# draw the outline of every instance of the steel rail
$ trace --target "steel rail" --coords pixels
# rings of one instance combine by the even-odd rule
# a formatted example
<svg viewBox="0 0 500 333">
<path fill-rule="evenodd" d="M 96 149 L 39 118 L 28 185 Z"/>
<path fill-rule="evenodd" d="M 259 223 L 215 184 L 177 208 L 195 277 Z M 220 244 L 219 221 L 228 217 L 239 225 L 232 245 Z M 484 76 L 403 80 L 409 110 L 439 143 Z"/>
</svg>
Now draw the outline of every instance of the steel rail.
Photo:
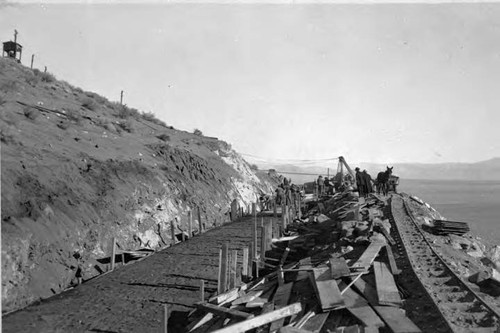
<svg viewBox="0 0 500 333">
<path fill-rule="evenodd" d="M 425 235 L 421 228 L 418 224 L 405 199 L 401 194 L 397 194 L 402 197 L 404 207 L 408 216 L 415 226 L 430 249 L 433 253 L 439 260 L 448 270 L 460 283 L 468 291 L 485 307 L 490 311 L 498 318 L 500 318 L 500 313 L 484 300 L 473 290 L 458 276 L 444 260 L 436 251 L 430 242 Z"/>
</svg>

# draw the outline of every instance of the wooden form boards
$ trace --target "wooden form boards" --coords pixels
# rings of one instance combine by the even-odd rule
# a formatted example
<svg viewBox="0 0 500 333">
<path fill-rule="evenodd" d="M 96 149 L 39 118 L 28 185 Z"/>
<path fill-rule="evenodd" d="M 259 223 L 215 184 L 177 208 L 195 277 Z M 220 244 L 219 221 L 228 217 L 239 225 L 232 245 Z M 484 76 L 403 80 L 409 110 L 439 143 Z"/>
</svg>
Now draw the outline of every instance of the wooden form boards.
<svg viewBox="0 0 500 333">
<path fill-rule="evenodd" d="M 284 307 L 288 304 L 293 286 L 293 281 L 279 286 L 274 296 L 273 300 L 275 309 L 279 309 Z M 270 329 L 270 333 L 278 329 L 283 326 L 284 320 L 286 318 L 281 318 L 272 323 Z"/>
<path fill-rule="evenodd" d="M 330 270 L 327 266 L 323 268 L 314 268 L 312 276 L 313 278 L 313 286 L 314 286 L 323 311 L 327 311 L 341 308 L 345 307 L 344 301 L 337 284 L 336 280 L 331 278 Z"/>
<path fill-rule="evenodd" d="M 386 244 L 382 242 L 372 242 L 367 248 L 357 261 L 350 267 L 352 268 L 368 270 L 371 265 L 382 247 Z"/>
<path fill-rule="evenodd" d="M 399 306 L 398 307 L 402 306 L 402 301 L 398 290 L 392 274 L 386 264 L 382 262 L 375 261 L 373 264 L 374 268 L 376 285 L 378 300 L 379 305 Z"/>
<path fill-rule="evenodd" d="M 289 316 L 299 313 L 302 309 L 301 303 L 295 303 L 273 311 L 238 323 L 231 325 L 216 331 L 213 333 L 241 333 L 246 332 L 258 327 L 262 326 L 280 319 L 283 319 Z"/>
<path fill-rule="evenodd" d="M 344 258 L 335 258 L 331 257 L 329 260 L 330 264 L 331 277 L 335 279 L 345 276 L 349 276 L 350 274 L 350 270 Z"/>
<path fill-rule="evenodd" d="M 400 309 L 395 307 L 377 306 L 373 308 L 382 318 L 387 324 L 391 330 L 395 333 L 420 333 L 421 331 L 409 318 L 405 316 L 404 312 Z"/>
</svg>

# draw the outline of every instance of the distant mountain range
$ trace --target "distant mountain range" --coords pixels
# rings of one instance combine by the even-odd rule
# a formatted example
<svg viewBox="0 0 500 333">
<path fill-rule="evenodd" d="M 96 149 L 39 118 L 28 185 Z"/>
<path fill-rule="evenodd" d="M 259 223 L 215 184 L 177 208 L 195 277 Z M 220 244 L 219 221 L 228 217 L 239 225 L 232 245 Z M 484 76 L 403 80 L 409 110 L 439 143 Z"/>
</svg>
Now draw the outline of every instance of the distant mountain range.
<svg viewBox="0 0 500 333">
<path fill-rule="evenodd" d="M 500 180 L 500 157 L 474 163 L 441 163 L 435 164 L 413 163 L 398 163 L 388 165 L 394 167 L 393 174 L 401 178 L 410 179 L 451 180 Z M 304 167 L 288 164 L 278 164 L 271 166 L 276 170 L 291 178 L 294 183 L 301 183 L 311 181 L 315 179 L 320 174 L 324 176 L 327 174 L 327 168 L 323 167 Z M 370 163 L 349 164 L 351 168 L 360 167 L 361 170 L 366 169 L 374 179 L 379 172 L 385 170 L 386 165 Z M 334 175 L 337 172 L 335 164 L 329 171 L 330 175 Z M 270 168 L 267 164 L 265 168 Z"/>
</svg>

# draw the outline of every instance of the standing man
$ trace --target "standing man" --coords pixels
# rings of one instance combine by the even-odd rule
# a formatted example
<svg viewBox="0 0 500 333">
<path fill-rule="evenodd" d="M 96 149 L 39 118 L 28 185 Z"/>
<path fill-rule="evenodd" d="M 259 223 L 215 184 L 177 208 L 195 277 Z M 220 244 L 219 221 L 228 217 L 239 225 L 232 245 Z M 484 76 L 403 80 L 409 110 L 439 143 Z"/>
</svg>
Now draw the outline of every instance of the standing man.
<svg viewBox="0 0 500 333">
<path fill-rule="evenodd" d="M 317 181 L 318 185 L 319 196 L 322 196 L 324 193 L 324 181 L 322 176 L 321 175 L 319 176 Z"/>
<path fill-rule="evenodd" d="M 362 172 L 365 183 L 366 189 L 366 194 L 373 193 L 373 189 L 372 184 L 373 181 L 370 174 L 367 173 L 366 169 Z"/>
<path fill-rule="evenodd" d="M 360 171 L 359 167 L 356 167 L 355 169 L 356 173 L 355 175 L 357 188 L 358 188 L 359 195 L 360 197 L 364 197 L 365 195 L 365 189 L 364 178 L 361 172 Z"/>
</svg>

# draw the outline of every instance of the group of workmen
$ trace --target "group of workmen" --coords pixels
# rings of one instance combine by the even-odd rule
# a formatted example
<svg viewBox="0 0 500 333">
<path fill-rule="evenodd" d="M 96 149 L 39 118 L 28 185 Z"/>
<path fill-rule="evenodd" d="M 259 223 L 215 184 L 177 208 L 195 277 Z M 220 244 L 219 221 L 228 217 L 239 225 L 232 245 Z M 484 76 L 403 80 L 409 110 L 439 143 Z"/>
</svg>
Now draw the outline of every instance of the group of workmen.
<svg viewBox="0 0 500 333">
<path fill-rule="evenodd" d="M 280 206 L 283 202 L 285 205 L 289 205 L 296 201 L 298 195 L 299 195 L 300 191 L 299 187 L 291 182 L 291 178 L 284 177 L 282 182 L 275 191 L 276 193 L 276 204 Z"/>
<path fill-rule="evenodd" d="M 370 175 L 370 173 L 369 175 L 365 169 L 361 172 L 359 167 L 355 167 L 356 175 L 355 173 L 356 182 L 360 198 L 361 197 L 365 197 L 369 194 L 374 192 L 374 182 Z"/>
<path fill-rule="evenodd" d="M 324 177 L 320 175 L 315 183 L 315 194 L 316 192 L 319 196 L 328 195 L 333 195 L 335 191 L 334 183 L 333 178 Z"/>
</svg>

